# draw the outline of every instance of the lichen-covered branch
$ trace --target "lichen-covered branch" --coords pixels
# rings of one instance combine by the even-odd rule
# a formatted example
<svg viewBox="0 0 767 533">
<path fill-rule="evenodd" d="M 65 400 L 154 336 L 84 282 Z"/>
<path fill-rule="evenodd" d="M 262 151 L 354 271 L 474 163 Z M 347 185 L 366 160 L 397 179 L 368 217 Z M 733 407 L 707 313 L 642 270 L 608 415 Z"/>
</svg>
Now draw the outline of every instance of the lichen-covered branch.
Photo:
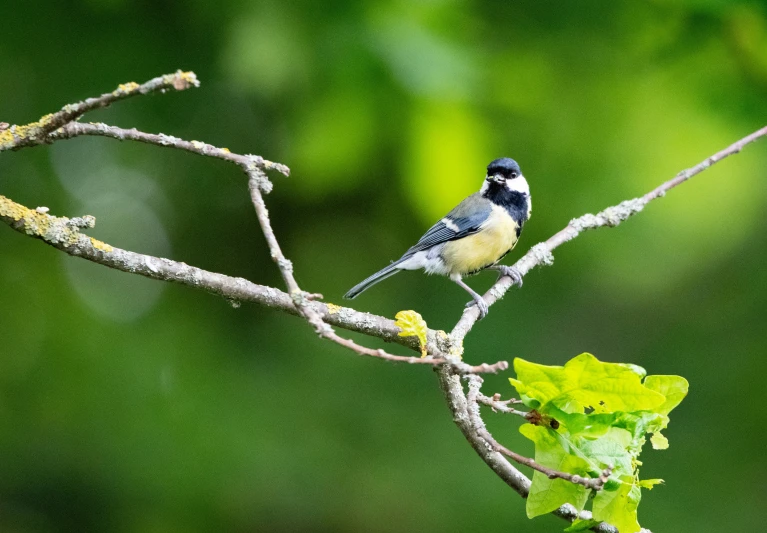
<svg viewBox="0 0 767 533">
<path fill-rule="evenodd" d="M 119 140 L 130 140 L 179 149 L 201 155 L 222 159 L 238 165 L 247 175 L 251 198 L 255 207 L 258 219 L 272 255 L 285 281 L 294 309 L 310 323 L 318 334 L 360 354 L 392 361 L 434 365 L 449 363 L 458 373 L 477 372 L 496 372 L 507 369 L 509 364 L 503 361 L 490 365 L 470 366 L 453 357 L 445 356 L 432 344 L 432 354 L 438 356 L 419 360 L 414 358 L 389 354 L 379 349 L 371 349 L 339 336 L 323 319 L 322 314 L 313 308 L 311 300 L 313 295 L 300 290 L 292 273 L 292 263 L 284 257 L 269 221 L 268 213 L 262 195 L 271 191 L 272 185 L 262 169 L 274 169 L 288 176 L 290 171 L 287 166 L 266 160 L 260 156 L 234 154 L 229 150 L 198 141 L 189 141 L 163 134 L 149 134 L 133 129 L 124 129 L 100 123 L 83 124 L 71 122 L 90 110 L 107 106 L 116 101 L 135 95 L 170 89 L 182 90 L 200 84 L 193 72 L 180 72 L 159 77 L 142 84 L 130 83 L 121 85 L 113 92 L 65 106 L 61 111 L 44 117 L 40 121 L 24 126 L 10 126 L 3 124 L 0 149 L 15 149 L 87 135 L 102 136 Z M 50 244 L 59 244 L 38 234 Z M 72 249 L 86 252 L 86 246 Z M 24 215 L 23 220 L 32 221 L 32 217 Z M 13 202 L 5 199 L 8 207 Z M 399 331 L 393 325 L 394 335 Z M 9 220 L 13 218 L 9 207 Z M 27 209 L 18 204 L 19 209 Z M 51 220 L 61 220 L 51 216 Z"/>
<path fill-rule="evenodd" d="M 0 220 L 21 233 L 39 239 L 71 256 L 83 258 L 114 269 L 158 280 L 178 283 L 212 293 L 236 302 L 249 302 L 297 315 L 299 314 L 289 294 L 274 288 L 256 284 L 245 279 L 208 271 L 180 262 L 121 249 L 83 234 L 79 229 L 94 227 L 95 217 L 87 216 L 74 218 L 58 217 L 49 214 L 47 208 L 30 209 L 0 194 Z M 398 336 L 400 331 L 393 320 L 333 304 L 311 301 L 307 305 L 323 320 L 329 324 L 401 345 L 415 351 L 421 350 L 415 338 Z M 341 339 L 343 345 L 358 353 L 394 362 L 435 366 L 448 363 L 458 374 L 477 373 L 495 373 L 508 369 L 508 363 L 504 361 L 493 364 L 469 365 L 456 358 L 442 358 L 430 356 L 426 358 L 392 355 L 382 350 L 365 348 L 347 339 Z M 430 345 L 437 346 L 437 338 L 447 338 L 444 332 L 432 332 Z"/>
<path fill-rule="evenodd" d="M 0 220 L 19 232 L 38 239 L 74 257 L 80 257 L 108 267 L 162 281 L 169 281 L 204 290 L 236 302 L 250 302 L 293 314 L 298 314 L 288 294 L 275 288 L 259 285 L 242 278 L 233 277 L 196 268 L 185 263 L 124 250 L 92 238 L 80 232 L 82 227 L 92 227 L 96 220 L 89 216 L 72 219 L 50 215 L 47 208 L 30 209 L 0 194 Z M 349 330 L 380 338 L 388 342 L 394 342 L 418 351 L 418 340 L 397 335 L 399 330 L 392 320 L 332 304 L 312 302 L 314 309 L 329 323 L 345 326 Z"/>
<path fill-rule="evenodd" d="M 65 105 L 60 111 L 46 115 L 37 121 L 23 126 L 12 125 L 0 132 L 0 152 L 50 142 L 48 134 L 77 119 L 90 110 L 106 107 L 115 102 L 134 96 L 170 90 L 180 91 L 199 86 L 199 82 L 194 72 L 183 72 L 179 70 L 175 73 L 157 77 L 142 84 L 131 82 L 121 85 L 112 92 L 76 103 Z"/>
<path fill-rule="evenodd" d="M 476 428 L 484 428 L 484 423 L 479 415 L 478 407 L 475 403 L 471 408 L 476 407 L 476 411 L 472 411 L 461 384 L 461 377 L 452 372 L 448 368 L 442 367 L 438 371 L 440 385 L 453 417 L 454 422 L 475 451 L 482 459 L 506 484 L 523 497 L 527 497 L 532 482 L 517 469 L 499 452 L 491 447 L 480 435 Z"/>
</svg>

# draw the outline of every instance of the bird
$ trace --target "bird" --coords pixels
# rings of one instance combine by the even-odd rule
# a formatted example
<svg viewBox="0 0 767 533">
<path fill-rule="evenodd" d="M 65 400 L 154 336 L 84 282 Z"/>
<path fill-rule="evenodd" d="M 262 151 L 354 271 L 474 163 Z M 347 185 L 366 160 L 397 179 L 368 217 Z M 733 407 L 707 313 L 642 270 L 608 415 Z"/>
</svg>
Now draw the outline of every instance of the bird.
<svg viewBox="0 0 767 533">
<path fill-rule="evenodd" d="M 492 269 L 512 278 L 513 282 L 521 286 L 523 277 L 516 268 L 497 264 L 518 242 L 525 223 L 530 219 L 532 207 L 529 185 L 516 161 L 506 156 L 490 162 L 480 190 L 466 198 L 424 234 L 415 245 L 408 249 L 400 258 L 356 285 L 345 294 L 345 298 L 352 299 L 373 285 L 403 270 L 415 270 L 422 269 L 428 274 L 444 275 L 468 292 L 473 299 L 466 306 L 477 305 L 480 320 L 488 314 L 488 305 L 480 295 L 464 282 L 462 278 L 486 269 Z"/>
</svg>

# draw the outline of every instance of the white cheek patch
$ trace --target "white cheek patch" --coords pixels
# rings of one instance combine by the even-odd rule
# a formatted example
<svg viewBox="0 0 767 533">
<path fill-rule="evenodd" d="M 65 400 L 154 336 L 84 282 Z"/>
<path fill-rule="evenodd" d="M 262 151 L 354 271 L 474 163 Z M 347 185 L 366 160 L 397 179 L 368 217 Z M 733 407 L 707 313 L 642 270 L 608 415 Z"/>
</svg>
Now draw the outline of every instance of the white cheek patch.
<svg viewBox="0 0 767 533">
<path fill-rule="evenodd" d="M 486 180 L 484 180 L 480 190 L 480 194 L 484 196 L 484 195 L 487 191 L 489 187 L 489 183 L 487 177 L 487 175 L 485 179 Z"/>
<path fill-rule="evenodd" d="M 506 184 L 509 190 L 519 192 L 524 194 L 528 196 L 530 195 L 530 191 L 528 183 L 522 174 L 517 177 L 518 178 L 507 179 Z"/>
</svg>

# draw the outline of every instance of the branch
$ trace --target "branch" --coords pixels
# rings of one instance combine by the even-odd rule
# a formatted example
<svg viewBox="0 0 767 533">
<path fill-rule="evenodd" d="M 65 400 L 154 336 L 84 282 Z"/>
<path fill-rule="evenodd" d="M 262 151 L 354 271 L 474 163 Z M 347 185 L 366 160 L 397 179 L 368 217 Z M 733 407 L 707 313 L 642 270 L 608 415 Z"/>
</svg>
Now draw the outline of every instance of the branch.
<svg viewBox="0 0 767 533">
<path fill-rule="evenodd" d="M 598 491 L 602 489 L 612 472 L 612 468 L 605 469 L 598 478 L 586 478 L 581 476 L 558 471 L 546 467 L 529 458 L 523 456 L 506 448 L 496 441 L 487 430 L 478 430 L 478 434 L 495 450 L 510 458 L 518 463 L 529 467 L 544 474 L 550 479 L 562 479 L 575 484 L 583 485 L 584 487 Z"/>
<path fill-rule="evenodd" d="M 61 110 L 55 113 L 43 116 L 39 121 L 23 126 L 14 125 L 0 132 L 0 152 L 11 149 L 17 149 L 27 146 L 32 146 L 48 142 L 48 134 L 70 122 L 77 119 L 90 110 L 106 107 L 113 103 L 133 96 L 173 90 L 180 91 L 199 86 L 199 82 L 194 72 L 183 72 L 179 70 L 173 74 L 169 74 L 152 79 L 140 85 L 134 82 L 123 84 L 113 91 L 94 98 L 89 98 L 78 103 L 65 105 Z"/>
<path fill-rule="evenodd" d="M 288 289 L 288 297 L 290 304 L 280 306 L 285 310 L 303 316 L 321 336 L 360 354 L 397 362 L 432 365 L 450 364 L 457 373 L 496 372 L 509 368 L 506 361 L 475 366 L 464 364 L 459 358 L 445 355 L 436 343 L 430 344 L 432 357 L 424 359 L 393 355 L 379 349 L 370 349 L 338 336 L 323 320 L 325 314 L 335 314 L 329 306 L 317 310 L 311 301 L 315 296 L 300 290 L 292 273 L 292 264 L 283 254 L 269 222 L 268 213 L 262 195 L 271 191 L 272 185 L 262 170 L 273 169 L 289 176 L 288 166 L 266 160 L 260 156 L 234 154 L 229 150 L 198 141 L 188 141 L 163 134 L 153 134 L 96 123 L 82 124 L 72 122 L 88 111 L 106 106 L 131 96 L 172 89 L 183 90 L 200 84 L 193 72 L 179 72 L 159 77 L 142 84 L 130 83 L 121 85 L 113 92 L 65 106 L 62 110 L 25 126 L 8 126 L 5 122 L 0 130 L 0 151 L 38 145 L 85 135 L 102 136 L 119 140 L 131 140 L 185 151 L 224 160 L 238 165 L 248 177 L 250 193 L 263 233 Z M 182 282 L 220 294 L 241 292 L 242 280 L 236 280 L 238 286 L 231 290 L 228 277 L 170 261 L 121 250 L 81 234 L 69 219 L 48 216 L 46 211 L 34 211 L 1 196 L 3 206 L 0 215 L 5 222 L 26 233 L 40 238 L 66 252 L 108 266 L 162 280 Z M 344 314 L 347 320 L 338 325 L 384 338 L 399 340 L 399 329 L 391 321 L 369 315 L 360 320 L 356 311 Z M 264 305 L 276 307 L 274 289 L 252 284 L 248 295 Z M 166 267 L 163 272 L 155 266 L 161 263 Z M 412 340 L 402 343 L 414 348 Z M 432 332 L 431 339 L 436 339 L 436 333 Z M 336 311 L 344 309 L 334 306 Z"/>
<path fill-rule="evenodd" d="M 238 278 L 208 271 L 169 259 L 124 250 L 83 234 L 79 229 L 94 226 L 95 218 L 88 215 L 72 219 L 50 215 L 47 208 L 30 209 L 0 194 L 0 219 L 18 232 L 43 241 L 53 247 L 74 257 L 79 257 L 121 271 L 163 281 L 173 282 L 209 292 L 234 302 L 250 302 L 292 314 L 299 315 L 290 295 L 277 289 L 253 283 L 243 278 Z M 400 330 L 392 320 L 372 314 L 359 312 L 353 309 L 319 302 L 311 302 L 307 304 L 326 322 L 343 328 L 404 346 L 415 351 L 420 351 L 417 338 L 398 336 Z M 509 364 L 504 361 L 493 364 L 469 365 L 456 358 L 415 357 L 399 356 L 358 346 L 353 341 L 344 339 L 344 345 L 358 353 L 394 362 L 413 364 L 435 365 L 450 364 L 458 374 L 477 373 L 496 373 L 507 369 Z M 443 332 L 433 334 L 429 345 L 437 345 L 437 337 L 447 337 Z"/>
<path fill-rule="evenodd" d="M 575 238 L 584 231 L 604 227 L 615 227 L 630 217 L 642 211 L 651 201 L 663 196 L 671 189 L 683 183 L 718 162 L 733 154 L 738 153 L 747 145 L 767 135 L 767 125 L 713 155 L 696 165 L 680 172 L 673 178 L 665 182 L 641 197 L 624 201 L 617 205 L 606 208 L 596 215 L 586 214 L 574 219 L 563 229 L 545 241 L 534 246 L 513 265 L 522 277 L 539 265 L 552 265 L 554 259 L 552 251 L 561 245 Z M 451 336 L 455 345 L 460 345 L 477 320 L 479 315 L 476 306 L 471 306 L 464 311 L 461 318 L 452 331 Z M 503 276 L 493 285 L 483 297 L 489 307 L 502 298 L 514 283 L 509 276 Z"/>
<path fill-rule="evenodd" d="M 492 447 L 479 435 L 477 428 L 484 428 L 484 423 L 479 414 L 479 406 L 475 403 L 470 405 L 464 392 L 461 382 L 461 377 L 455 374 L 445 367 L 438 369 L 439 381 L 443 394 L 447 401 L 449 409 L 453 416 L 453 420 L 477 454 L 507 485 L 524 498 L 528 495 L 531 483 L 529 479 L 512 465 L 501 453 Z"/>
<path fill-rule="evenodd" d="M 457 373 L 496 372 L 508 369 L 508 363 L 503 361 L 490 365 L 486 364 L 475 366 L 465 364 L 458 358 L 445 355 L 437 346 L 432 345 L 431 354 L 438 356 L 420 360 L 415 358 L 389 354 L 382 350 L 366 348 L 339 336 L 323 319 L 323 314 L 310 305 L 314 295 L 301 291 L 294 278 L 292 264 L 283 254 L 271 226 L 262 194 L 270 192 L 273 186 L 262 169 L 274 169 L 288 176 L 290 171 L 287 166 L 269 161 L 260 156 L 234 154 L 229 150 L 198 141 L 188 141 L 163 134 L 151 134 L 132 129 L 124 129 L 100 123 L 81 124 L 72 122 L 88 111 L 109 105 L 114 102 L 135 95 L 171 89 L 181 90 L 200 84 L 193 72 L 180 72 L 159 77 L 140 85 L 133 83 L 121 85 L 113 92 L 65 106 L 61 111 L 44 117 L 40 121 L 24 126 L 4 126 L 0 131 L 0 150 L 17 149 L 85 135 L 102 136 L 119 140 L 129 140 L 178 149 L 231 162 L 239 166 L 249 178 L 249 189 L 259 222 L 272 255 L 286 284 L 293 308 L 311 324 L 319 335 L 360 354 L 384 359 L 389 361 L 431 365 L 450 364 Z M 47 223 L 62 233 L 56 218 L 37 220 L 31 210 L 4 197 L 6 223 L 18 225 L 23 217 L 27 229 L 39 222 Z M 89 248 L 87 238 L 72 251 L 79 252 L 79 256 L 114 267 Z M 217 274 L 205 273 L 216 285 L 207 288 L 213 292 L 220 292 L 222 279 Z M 44 233 L 30 229 L 32 233 L 52 244 L 61 244 L 60 235 L 46 239 Z M 79 235 L 70 232 L 64 237 L 68 243 L 80 242 Z M 387 337 L 396 336 L 400 329 L 392 324 Z M 178 274 L 186 269 L 173 265 L 175 281 L 179 281 Z M 172 280 L 166 277 L 149 276 L 158 279 Z M 196 269 L 194 274 L 203 274 L 202 270 Z M 256 290 L 259 296 L 264 294 L 264 290 Z M 104 248 L 115 249 L 101 242 Z M 142 269 L 134 269 L 130 271 L 139 273 Z M 124 256 L 130 252 L 119 250 Z M 147 255 L 144 260 L 152 261 Z"/>
<path fill-rule="evenodd" d="M 162 147 L 167 147 L 228 161 L 244 167 L 254 166 L 268 170 L 276 170 L 286 176 L 290 175 L 290 169 L 285 165 L 267 160 L 257 155 L 243 155 L 232 153 L 226 148 L 221 148 L 199 141 L 188 141 L 169 135 L 144 133 L 134 128 L 130 129 L 125 129 L 100 123 L 69 123 L 49 135 L 48 140 L 53 141 L 70 139 L 81 136 L 101 136 L 123 141 L 135 141 Z"/>
</svg>

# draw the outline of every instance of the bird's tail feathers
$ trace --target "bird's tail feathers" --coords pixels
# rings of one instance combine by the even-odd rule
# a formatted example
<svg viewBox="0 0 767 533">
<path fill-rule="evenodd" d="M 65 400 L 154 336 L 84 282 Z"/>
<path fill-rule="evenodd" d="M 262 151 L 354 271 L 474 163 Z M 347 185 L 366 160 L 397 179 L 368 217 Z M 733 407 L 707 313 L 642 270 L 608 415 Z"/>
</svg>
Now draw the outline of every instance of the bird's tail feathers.
<svg viewBox="0 0 767 533">
<path fill-rule="evenodd" d="M 353 299 L 361 293 L 373 285 L 397 273 L 401 270 L 398 265 L 402 262 L 402 258 L 372 275 L 356 285 L 345 294 L 344 298 L 349 299 Z"/>
</svg>

